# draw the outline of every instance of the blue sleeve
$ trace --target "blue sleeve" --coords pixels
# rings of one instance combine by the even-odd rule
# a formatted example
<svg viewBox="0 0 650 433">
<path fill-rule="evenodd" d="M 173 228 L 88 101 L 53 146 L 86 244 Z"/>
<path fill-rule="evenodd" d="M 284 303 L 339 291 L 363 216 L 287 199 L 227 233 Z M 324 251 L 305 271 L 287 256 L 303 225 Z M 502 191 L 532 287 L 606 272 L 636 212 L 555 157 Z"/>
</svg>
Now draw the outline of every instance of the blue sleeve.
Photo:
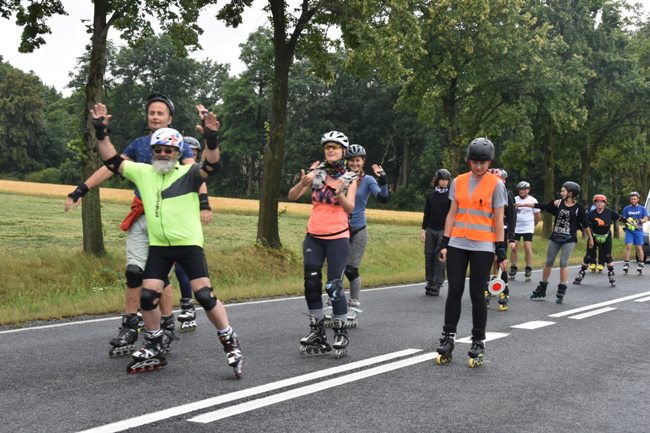
<svg viewBox="0 0 650 433">
<path fill-rule="evenodd" d="M 122 155 L 123 155 L 127 156 L 130 160 L 135 161 L 137 161 L 137 140 L 138 139 L 134 140 L 122 151 Z"/>
<path fill-rule="evenodd" d="M 384 203 L 388 202 L 389 194 L 388 185 L 384 185 L 380 186 L 377 181 L 374 177 L 368 176 L 369 180 L 368 181 L 368 185 L 370 192 L 374 197 L 379 199 L 380 201 Z"/>
</svg>

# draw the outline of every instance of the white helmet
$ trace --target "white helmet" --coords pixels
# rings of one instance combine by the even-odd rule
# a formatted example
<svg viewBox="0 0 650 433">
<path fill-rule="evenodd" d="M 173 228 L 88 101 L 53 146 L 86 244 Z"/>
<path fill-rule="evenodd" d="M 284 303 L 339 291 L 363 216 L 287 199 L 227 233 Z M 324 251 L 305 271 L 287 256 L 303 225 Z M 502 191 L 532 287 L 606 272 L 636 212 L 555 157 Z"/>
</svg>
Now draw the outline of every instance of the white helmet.
<svg viewBox="0 0 650 433">
<path fill-rule="evenodd" d="M 322 136 L 321 141 L 321 145 L 323 145 L 327 142 L 332 142 L 340 144 L 344 149 L 348 149 L 349 141 L 346 135 L 341 132 L 337 131 L 329 131 Z"/>
<path fill-rule="evenodd" d="M 183 141 L 183 136 L 176 130 L 172 128 L 160 128 L 153 133 L 151 137 L 150 144 L 151 146 L 162 145 L 175 147 L 180 152 Z"/>
<path fill-rule="evenodd" d="M 183 140 L 191 149 L 196 149 L 200 151 L 202 147 L 201 146 L 200 142 L 196 139 L 192 137 L 185 136 Z"/>
</svg>

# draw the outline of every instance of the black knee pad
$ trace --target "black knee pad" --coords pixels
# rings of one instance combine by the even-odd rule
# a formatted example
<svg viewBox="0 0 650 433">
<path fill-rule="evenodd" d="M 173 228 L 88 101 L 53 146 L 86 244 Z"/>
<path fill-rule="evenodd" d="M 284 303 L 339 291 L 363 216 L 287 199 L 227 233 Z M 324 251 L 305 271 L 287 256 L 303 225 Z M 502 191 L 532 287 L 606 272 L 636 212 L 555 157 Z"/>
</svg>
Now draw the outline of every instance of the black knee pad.
<svg viewBox="0 0 650 433">
<path fill-rule="evenodd" d="M 592 258 L 591 255 L 587 254 L 586 254 L 583 259 L 583 263 L 587 263 L 588 264 L 592 262 Z"/>
<path fill-rule="evenodd" d="M 128 288 L 138 288 L 142 286 L 143 278 L 143 271 L 138 265 L 128 264 L 125 270 L 126 284 Z"/>
<path fill-rule="evenodd" d="M 335 279 L 327 281 L 326 286 L 326 290 L 330 298 L 333 303 L 345 297 L 344 290 L 343 281 L 340 279 Z"/>
<path fill-rule="evenodd" d="M 147 288 L 143 288 L 141 292 L 140 301 L 141 306 L 142 310 L 146 311 L 150 311 L 155 309 L 158 305 L 159 301 L 161 297 L 161 293 L 151 290 Z"/>
<path fill-rule="evenodd" d="M 605 257 L 605 263 L 609 264 L 610 263 L 613 261 L 613 258 L 611 254 L 606 254 Z"/>
<path fill-rule="evenodd" d="M 346 277 L 347 277 L 349 281 L 353 281 L 357 279 L 359 276 L 358 268 L 347 265 L 345 270 L 344 273 Z"/>
<path fill-rule="evenodd" d="M 313 268 L 309 268 L 305 267 L 304 274 L 304 280 L 305 298 L 308 303 L 312 303 L 317 302 L 321 300 L 322 288 L 322 274 L 320 269 Z"/>
<path fill-rule="evenodd" d="M 214 295 L 213 290 L 211 287 L 206 286 L 193 293 L 198 303 L 203 307 L 206 312 L 212 310 L 217 304 L 217 299 Z"/>
</svg>

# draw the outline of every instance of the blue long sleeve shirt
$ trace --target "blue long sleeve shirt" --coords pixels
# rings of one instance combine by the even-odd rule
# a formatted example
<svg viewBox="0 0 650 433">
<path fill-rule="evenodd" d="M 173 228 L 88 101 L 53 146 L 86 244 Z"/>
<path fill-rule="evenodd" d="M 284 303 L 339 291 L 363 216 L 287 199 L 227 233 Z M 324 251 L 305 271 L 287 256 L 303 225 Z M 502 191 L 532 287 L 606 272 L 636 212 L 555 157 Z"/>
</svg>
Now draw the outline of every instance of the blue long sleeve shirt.
<svg viewBox="0 0 650 433">
<path fill-rule="evenodd" d="M 366 218 L 365 213 L 368 199 L 371 194 L 383 202 L 388 202 L 389 196 L 388 186 L 386 185 L 379 186 L 375 178 L 369 175 L 365 175 L 358 183 L 357 190 L 355 197 L 355 207 L 353 211 L 350 215 L 350 225 L 352 229 L 360 229 L 366 225 Z"/>
</svg>

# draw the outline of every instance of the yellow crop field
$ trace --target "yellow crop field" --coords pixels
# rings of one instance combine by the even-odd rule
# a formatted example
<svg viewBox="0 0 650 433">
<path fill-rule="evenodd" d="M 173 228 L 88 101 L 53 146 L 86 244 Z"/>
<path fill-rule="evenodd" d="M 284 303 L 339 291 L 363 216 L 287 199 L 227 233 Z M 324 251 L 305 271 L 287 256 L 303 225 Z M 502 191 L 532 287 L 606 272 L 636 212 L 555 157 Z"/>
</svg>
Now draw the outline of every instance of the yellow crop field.
<svg viewBox="0 0 650 433">
<path fill-rule="evenodd" d="M 0 191 L 10 193 L 38 196 L 53 197 L 60 197 L 62 205 L 68 193 L 74 190 L 75 186 L 71 185 L 48 184 L 17 181 L 0 180 Z M 210 203 L 214 211 L 218 213 L 228 213 L 252 215 L 257 215 L 259 204 L 257 200 L 231 198 L 211 196 Z M 395 211 L 375 209 L 367 209 L 366 215 L 369 222 L 408 225 L 417 225 L 422 223 L 422 213 L 416 212 Z M 131 190 L 110 188 L 100 188 L 100 199 L 115 202 L 130 203 L 134 194 Z M 280 202 L 278 207 L 280 212 L 287 215 L 305 217 L 309 215 L 311 208 L 308 204 L 288 202 Z"/>
</svg>

